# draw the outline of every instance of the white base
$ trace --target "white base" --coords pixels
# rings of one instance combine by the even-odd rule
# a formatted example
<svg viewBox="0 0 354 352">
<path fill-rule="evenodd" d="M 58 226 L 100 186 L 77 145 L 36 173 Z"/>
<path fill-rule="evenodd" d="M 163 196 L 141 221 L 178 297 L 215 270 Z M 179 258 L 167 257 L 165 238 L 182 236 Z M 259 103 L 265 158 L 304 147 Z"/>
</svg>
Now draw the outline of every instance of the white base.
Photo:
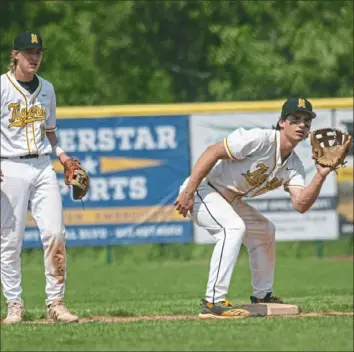
<svg viewBox="0 0 354 352">
<path fill-rule="evenodd" d="M 242 308 L 249 311 L 251 314 L 251 316 L 284 316 L 297 315 L 299 314 L 299 310 L 298 306 L 294 305 L 274 303 L 261 303 L 257 304 L 253 304 L 243 305 Z"/>
<path fill-rule="evenodd" d="M 297 315 L 299 314 L 299 310 L 298 306 L 294 305 L 287 304 L 271 303 L 265 303 L 263 304 L 267 306 L 267 315 L 270 316 L 289 315 Z"/>
</svg>

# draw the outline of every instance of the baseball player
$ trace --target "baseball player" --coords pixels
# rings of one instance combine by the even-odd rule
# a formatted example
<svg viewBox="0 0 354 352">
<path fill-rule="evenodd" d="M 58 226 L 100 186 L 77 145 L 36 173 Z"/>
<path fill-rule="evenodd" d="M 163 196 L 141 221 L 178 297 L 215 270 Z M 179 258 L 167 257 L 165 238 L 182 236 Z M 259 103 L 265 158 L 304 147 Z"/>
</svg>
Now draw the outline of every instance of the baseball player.
<svg viewBox="0 0 354 352">
<path fill-rule="evenodd" d="M 243 201 L 242 197 L 254 197 L 273 190 L 281 186 L 290 194 L 293 206 L 300 213 L 306 212 L 313 204 L 319 195 L 321 187 L 331 169 L 317 164 L 317 172 L 311 182 L 306 187 L 304 166 L 294 150 L 298 143 L 308 136 L 312 120 L 316 116 L 309 101 L 303 98 L 289 98 L 283 105 L 280 117 L 274 129 L 256 129 L 247 130 L 240 128 L 232 132 L 222 141 L 206 148 L 194 166 L 190 175 L 185 181 L 175 202 L 175 207 L 184 217 L 189 216 L 199 226 L 207 230 L 214 238 L 216 243 L 212 254 L 205 298 L 201 302 L 201 311 L 199 315 L 200 319 L 213 319 L 246 317 L 251 314 L 240 307 L 234 306 L 226 299 L 232 274 L 242 243 L 247 247 L 251 272 L 253 292 L 251 303 L 282 303 L 281 299 L 272 295 L 274 278 L 275 254 L 275 225 L 254 208 Z"/>
<path fill-rule="evenodd" d="M 39 229 L 44 251 L 46 286 L 46 302 L 48 318 L 60 322 L 76 322 L 80 319 L 68 310 L 63 301 L 66 277 L 65 231 L 63 221 L 62 201 L 55 173 L 52 168 L 50 156 L 53 152 L 63 164 L 69 157 L 59 145 L 56 135 L 56 95 L 52 84 L 36 74 L 40 66 L 43 54 L 42 37 L 38 31 L 21 32 L 15 39 L 8 72 L 1 76 L 1 189 L 1 280 L 3 292 L 8 306 L 8 312 L 4 323 L 18 323 L 23 320 L 24 306 L 21 296 L 21 265 L 20 256 L 28 206 Z"/>
</svg>

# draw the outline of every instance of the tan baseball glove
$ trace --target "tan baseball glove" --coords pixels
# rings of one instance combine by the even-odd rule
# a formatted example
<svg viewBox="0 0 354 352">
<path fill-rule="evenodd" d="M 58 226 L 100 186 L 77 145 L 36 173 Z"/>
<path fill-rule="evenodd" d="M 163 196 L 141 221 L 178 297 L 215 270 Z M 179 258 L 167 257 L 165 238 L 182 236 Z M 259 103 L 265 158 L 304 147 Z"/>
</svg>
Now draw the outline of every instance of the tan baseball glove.
<svg viewBox="0 0 354 352">
<path fill-rule="evenodd" d="M 64 179 L 66 185 L 71 185 L 73 190 L 73 200 L 80 200 L 87 194 L 90 182 L 89 177 L 87 173 L 83 168 L 78 160 L 74 158 L 69 158 L 64 164 Z"/>
<path fill-rule="evenodd" d="M 352 141 L 352 136 L 337 129 L 331 128 L 324 128 L 322 129 L 318 129 L 310 133 L 310 139 L 312 147 L 312 158 L 319 164 L 326 167 L 330 167 L 334 170 L 345 165 L 345 159 L 349 151 Z"/>
</svg>

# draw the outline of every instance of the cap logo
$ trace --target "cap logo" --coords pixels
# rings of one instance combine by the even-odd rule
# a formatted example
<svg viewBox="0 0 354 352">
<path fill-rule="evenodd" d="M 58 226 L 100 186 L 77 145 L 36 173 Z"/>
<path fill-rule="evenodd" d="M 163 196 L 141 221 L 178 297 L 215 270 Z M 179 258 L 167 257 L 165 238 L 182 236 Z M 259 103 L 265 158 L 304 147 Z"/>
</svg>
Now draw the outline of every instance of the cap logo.
<svg viewBox="0 0 354 352">
<path fill-rule="evenodd" d="M 37 34 L 31 34 L 31 43 L 37 43 L 38 45 L 38 39 Z"/>
<path fill-rule="evenodd" d="M 300 98 L 299 97 L 298 105 L 299 109 L 301 107 L 305 109 L 306 108 L 305 101 L 304 99 Z"/>
</svg>

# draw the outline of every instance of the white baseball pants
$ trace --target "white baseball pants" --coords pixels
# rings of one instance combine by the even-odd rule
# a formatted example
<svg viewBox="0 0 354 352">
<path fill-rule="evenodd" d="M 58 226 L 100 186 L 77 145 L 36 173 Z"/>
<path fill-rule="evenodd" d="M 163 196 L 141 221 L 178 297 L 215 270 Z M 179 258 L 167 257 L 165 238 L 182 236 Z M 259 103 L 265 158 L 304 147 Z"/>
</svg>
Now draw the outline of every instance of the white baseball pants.
<svg viewBox="0 0 354 352">
<path fill-rule="evenodd" d="M 22 291 L 21 284 L 21 261 L 20 256 L 24 234 L 28 205 L 39 229 L 44 251 L 44 261 L 46 281 L 46 305 L 50 304 L 55 299 L 63 299 L 65 290 L 66 268 L 65 237 L 65 231 L 63 221 L 62 201 L 56 176 L 49 156 L 40 156 L 39 158 L 29 159 L 1 159 L 1 169 L 3 173 L 3 181 L 0 185 L 1 189 L 1 281 L 4 295 L 8 303 L 13 300 L 22 301 L 21 295 Z"/>
<path fill-rule="evenodd" d="M 253 295 L 258 298 L 262 298 L 269 292 L 273 290 L 275 258 L 276 253 L 275 246 L 275 228 L 274 224 L 252 207 L 237 197 L 231 204 L 213 188 L 207 182 L 203 181 L 195 194 L 195 202 L 191 218 L 197 225 L 205 229 L 215 238 L 216 242 L 212 255 L 205 299 L 209 302 L 215 303 L 226 299 L 233 272 L 242 242 L 248 250 L 252 281 Z"/>
</svg>

